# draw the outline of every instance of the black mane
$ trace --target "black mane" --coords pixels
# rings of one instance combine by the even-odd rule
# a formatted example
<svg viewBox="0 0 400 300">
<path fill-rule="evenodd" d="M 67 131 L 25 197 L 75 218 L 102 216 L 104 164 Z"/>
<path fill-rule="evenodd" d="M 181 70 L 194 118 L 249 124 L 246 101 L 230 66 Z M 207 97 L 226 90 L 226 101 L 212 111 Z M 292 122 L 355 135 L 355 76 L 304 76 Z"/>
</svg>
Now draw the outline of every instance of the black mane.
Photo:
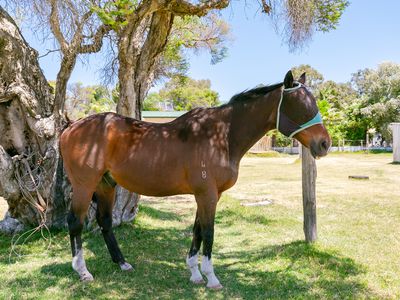
<svg viewBox="0 0 400 300">
<path fill-rule="evenodd" d="M 267 86 L 257 87 L 250 90 L 246 90 L 240 93 L 233 96 L 228 103 L 230 104 L 235 103 L 242 102 L 252 98 L 267 94 L 267 93 L 280 87 L 283 86 L 283 83 L 279 83 Z"/>
</svg>

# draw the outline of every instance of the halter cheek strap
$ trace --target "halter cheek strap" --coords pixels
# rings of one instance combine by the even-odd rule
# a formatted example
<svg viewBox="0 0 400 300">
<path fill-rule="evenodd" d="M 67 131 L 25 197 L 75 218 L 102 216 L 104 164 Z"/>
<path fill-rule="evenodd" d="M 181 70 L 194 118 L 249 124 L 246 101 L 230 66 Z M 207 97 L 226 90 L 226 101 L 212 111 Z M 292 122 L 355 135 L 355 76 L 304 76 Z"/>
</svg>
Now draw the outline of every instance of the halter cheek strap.
<svg viewBox="0 0 400 300">
<path fill-rule="evenodd" d="M 285 114 L 281 113 L 281 105 L 283 100 L 283 96 L 285 92 L 290 93 L 299 89 L 305 86 L 299 82 L 293 82 L 297 85 L 291 88 L 287 88 L 282 90 L 281 96 L 278 107 L 277 116 L 276 128 L 283 134 L 288 137 L 292 138 L 296 134 L 314 125 L 319 124 L 323 124 L 322 118 L 319 112 L 310 120 L 300 125 L 293 121 L 288 118 Z M 286 123 L 282 122 L 282 118 L 284 122 Z M 286 124 L 286 129 L 285 127 Z"/>
</svg>

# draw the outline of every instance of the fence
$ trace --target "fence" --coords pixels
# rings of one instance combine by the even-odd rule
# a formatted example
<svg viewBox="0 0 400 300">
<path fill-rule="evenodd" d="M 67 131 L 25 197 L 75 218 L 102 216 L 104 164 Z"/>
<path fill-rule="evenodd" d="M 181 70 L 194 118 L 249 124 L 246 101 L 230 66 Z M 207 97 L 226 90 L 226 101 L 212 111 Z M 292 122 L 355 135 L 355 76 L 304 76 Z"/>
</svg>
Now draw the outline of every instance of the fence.
<svg viewBox="0 0 400 300">
<path fill-rule="evenodd" d="M 280 153 L 291 154 L 299 154 L 299 147 L 295 146 L 281 147 L 272 147 L 272 139 L 267 136 L 263 136 L 248 152 L 255 153 L 260 153 L 270 151 L 275 151 Z M 330 148 L 330 152 L 362 152 L 362 151 L 366 152 L 370 151 L 391 152 L 393 151 L 392 147 L 387 147 L 367 146 L 361 142 L 360 145 L 345 145 L 344 143 L 340 143 L 340 146 L 334 146 Z"/>
</svg>

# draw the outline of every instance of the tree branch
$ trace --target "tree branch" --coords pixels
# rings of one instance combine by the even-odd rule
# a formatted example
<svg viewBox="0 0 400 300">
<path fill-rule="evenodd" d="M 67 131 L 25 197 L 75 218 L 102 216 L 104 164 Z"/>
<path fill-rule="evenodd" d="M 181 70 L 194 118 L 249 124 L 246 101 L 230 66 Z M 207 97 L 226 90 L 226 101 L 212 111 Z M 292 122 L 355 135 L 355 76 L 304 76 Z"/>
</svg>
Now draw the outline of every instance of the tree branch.
<svg viewBox="0 0 400 300">
<path fill-rule="evenodd" d="M 44 57 L 51 53 L 60 51 L 62 49 L 52 49 L 54 50 L 47 49 L 47 52 L 45 54 L 38 56 L 39 59 Z"/>
<path fill-rule="evenodd" d="M 210 10 L 217 9 L 221 9 L 226 8 L 229 4 L 231 0 L 214 0 L 204 1 L 199 4 L 193 4 L 187 1 L 181 0 L 176 0 L 171 6 L 171 10 L 174 14 L 179 16 L 188 15 L 195 15 L 200 17 L 206 15 Z"/>
<path fill-rule="evenodd" d="M 64 37 L 63 33 L 62 33 L 59 20 L 59 16 L 57 4 L 57 0 L 50 0 L 51 9 L 50 18 L 50 23 L 51 29 L 55 37 L 59 43 L 62 51 L 64 53 L 66 53 L 68 49 L 68 44 Z"/>
<path fill-rule="evenodd" d="M 91 53 L 100 51 L 101 48 L 103 44 L 103 38 L 111 29 L 111 27 L 104 24 L 100 26 L 96 32 L 93 37 L 93 42 L 90 44 L 81 44 L 78 48 L 78 53 Z"/>
<path fill-rule="evenodd" d="M 140 53 L 140 55 L 137 60 L 138 62 L 136 67 L 135 74 L 137 74 L 137 78 L 136 82 L 141 83 L 138 93 L 144 93 L 148 91 L 145 86 L 147 81 L 144 77 L 152 77 L 154 73 L 155 66 L 158 60 L 159 56 L 165 48 L 172 26 L 174 18 L 173 14 L 167 11 L 158 11 L 153 14 L 149 31 L 145 42 Z"/>
</svg>

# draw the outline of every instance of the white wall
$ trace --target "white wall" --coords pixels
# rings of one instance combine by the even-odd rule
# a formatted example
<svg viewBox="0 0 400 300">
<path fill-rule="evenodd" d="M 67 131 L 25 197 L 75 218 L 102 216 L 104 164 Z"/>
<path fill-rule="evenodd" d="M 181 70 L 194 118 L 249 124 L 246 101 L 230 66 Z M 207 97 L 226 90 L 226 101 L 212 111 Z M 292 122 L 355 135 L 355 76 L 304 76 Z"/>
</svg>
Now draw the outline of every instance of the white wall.
<svg viewBox="0 0 400 300">
<path fill-rule="evenodd" d="M 391 126 L 392 126 L 393 134 L 393 161 L 396 162 L 400 162 L 400 123 L 392 123 Z"/>
</svg>

